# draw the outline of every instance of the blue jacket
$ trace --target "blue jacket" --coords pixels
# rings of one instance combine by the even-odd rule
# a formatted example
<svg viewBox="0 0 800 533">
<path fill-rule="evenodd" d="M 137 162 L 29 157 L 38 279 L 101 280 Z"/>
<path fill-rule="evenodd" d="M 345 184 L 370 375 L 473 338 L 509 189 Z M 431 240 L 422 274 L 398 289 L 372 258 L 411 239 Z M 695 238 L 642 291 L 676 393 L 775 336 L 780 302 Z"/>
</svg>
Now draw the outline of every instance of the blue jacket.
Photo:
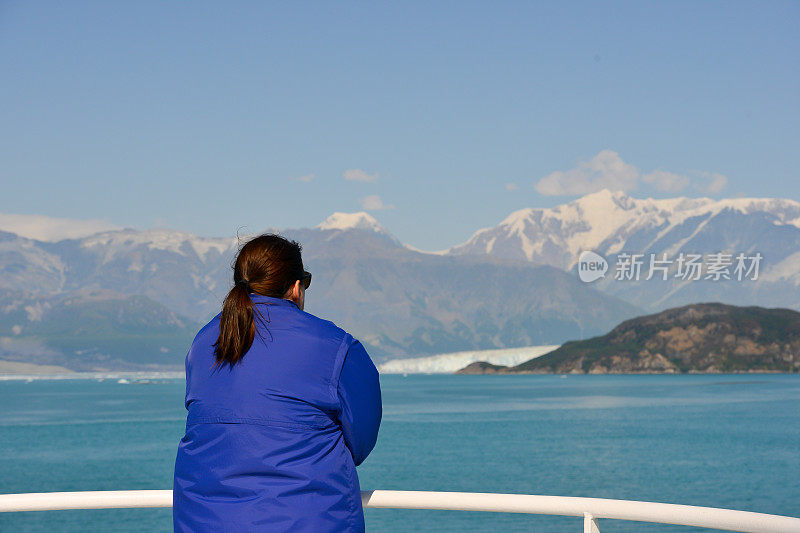
<svg viewBox="0 0 800 533">
<path fill-rule="evenodd" d="M 292 301 L 252 294 L 257 332 L 252 346 L 237 366 L 212 369 L 214 362 L 213 345 L 219 335 L 219 314 L 199 331 L 186 357 L 186 407 L 188 411 L 185 434 L 179 445 L 174 469 L 173 518 L 175 532 L 229 532 L 280 531 L 321 532 L 364 531 L 364 520 L 356 468 L 375 446 L 382 413 L 378 372 L 361 343 L 333 323 L 303 311 Z"/>
</svg>

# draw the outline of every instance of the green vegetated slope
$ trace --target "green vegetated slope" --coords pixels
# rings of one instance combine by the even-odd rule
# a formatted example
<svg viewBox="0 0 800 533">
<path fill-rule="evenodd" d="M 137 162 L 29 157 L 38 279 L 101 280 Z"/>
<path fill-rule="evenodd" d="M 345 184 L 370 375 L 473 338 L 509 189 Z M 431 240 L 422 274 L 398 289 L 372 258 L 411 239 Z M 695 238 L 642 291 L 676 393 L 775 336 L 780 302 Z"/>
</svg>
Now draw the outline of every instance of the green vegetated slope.
<svg viewBox="0 0 800 533">
<path fill-rule="evenodd" d="M 625 321 L 605 335 L 581 341 L 568 342 L 552 352 L 510 368 L 486 367 L 491 373 L 680 373 L 703 372 L 711 373 L 732 372 L 800 372 L 800 313 L 787 309 L 770 309 L 759 307 L 740 307 L 715 303 L 689 305 Z M 479 366 L 471 365 L 461 373 L 481 373 Z"/>
</svg>

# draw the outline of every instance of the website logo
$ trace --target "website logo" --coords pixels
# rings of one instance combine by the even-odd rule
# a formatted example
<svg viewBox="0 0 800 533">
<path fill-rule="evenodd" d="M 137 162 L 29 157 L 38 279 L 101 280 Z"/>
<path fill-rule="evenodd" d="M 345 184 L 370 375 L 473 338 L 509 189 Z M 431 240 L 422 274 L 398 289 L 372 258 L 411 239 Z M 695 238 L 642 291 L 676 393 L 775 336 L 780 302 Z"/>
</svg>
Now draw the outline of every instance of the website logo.
<svg viewBox="0 0 800 533">
<path fill-rule="evenodd" d="M 612 278 L 617 281 L 648 281 L 652 279 L 690 281 L 706 280 L 713 281 L 734 280 L 739 281 L 758 280 L 761 264 L 764 258 L 761 253 L 734 253 L 718 252 L 705 254 L 681 252 L 673 258 L 668 257 L 668 253 L 635 253 L 621 252 L 615 255 L 616 261 Z M 610 266 L 604 257 L 592 251 L 582 251 L 577 264 L 579 279 L 587 284 L 604 277 Z"/>
<path fill-rule="evenodd" d="M 578 274 L 579 278 L 582 282 L 589 283 L 604 277 L 609 268 L 608 263 L 604 257 L 592 251 L 584 251 L 579 255 L 578 266 Z"/>
</svg>

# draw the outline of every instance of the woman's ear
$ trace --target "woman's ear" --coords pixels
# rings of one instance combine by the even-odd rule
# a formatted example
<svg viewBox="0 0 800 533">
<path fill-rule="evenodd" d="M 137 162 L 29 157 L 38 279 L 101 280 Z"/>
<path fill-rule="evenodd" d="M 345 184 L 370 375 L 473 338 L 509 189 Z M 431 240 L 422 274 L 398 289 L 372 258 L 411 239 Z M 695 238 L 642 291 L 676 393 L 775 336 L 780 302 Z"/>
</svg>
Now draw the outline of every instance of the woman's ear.
<svg viewBox="0 0 800 533">
<path fill-rule="evenodd" d="M 301 282 L 300 280 L 296 280 L 294 284 L 290 289 L 285 297 L 286 298 L 291 300 L 299 305 L 300 296 L 301 296 L 300 288 Z"/>
</svg>

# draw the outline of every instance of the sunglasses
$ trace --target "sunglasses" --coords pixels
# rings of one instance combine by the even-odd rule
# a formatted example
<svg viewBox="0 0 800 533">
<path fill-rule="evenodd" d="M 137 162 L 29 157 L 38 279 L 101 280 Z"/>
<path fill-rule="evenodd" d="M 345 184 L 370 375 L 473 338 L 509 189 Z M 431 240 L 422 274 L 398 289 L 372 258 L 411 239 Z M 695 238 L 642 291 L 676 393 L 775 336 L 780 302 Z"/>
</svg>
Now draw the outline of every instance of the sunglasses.
<svg viewBox="0 0 800 533">
<path fill-rule="evenodd" d="M 303 275 L 300 279 L 301 282 L 303 286 L 304 290 L 307 290 L 310 286 L 312 278 L 312 274 L 304 270 Z"/>
</svg>

